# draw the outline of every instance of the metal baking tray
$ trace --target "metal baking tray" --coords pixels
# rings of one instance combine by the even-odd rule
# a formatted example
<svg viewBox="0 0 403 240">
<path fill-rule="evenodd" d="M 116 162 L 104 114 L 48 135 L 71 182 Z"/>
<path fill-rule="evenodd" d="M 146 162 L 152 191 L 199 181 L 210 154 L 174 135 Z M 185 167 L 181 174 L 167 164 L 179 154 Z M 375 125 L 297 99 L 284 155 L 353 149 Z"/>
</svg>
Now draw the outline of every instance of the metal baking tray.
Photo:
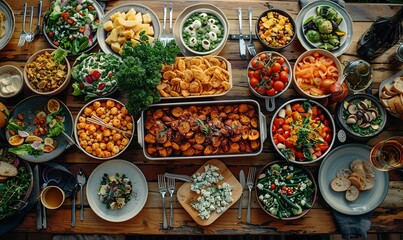
<svg viewBox="0 0 403 240">
<path fill-rule="evenodd" d="M 200 155 L 186 156 L 175 156 L 157 157 L 151 156 L 146 152 L 145 133 L 146 110 L 142 112 L 141 116 L 137 122 L 137 130 L 138 142 L 143 149 L 143 153 L 145 157 L 149 160 L 169 160 L 192 159 L 205 159 L 218 158 L 241 157 L 254 156 L 258 155 L 262 152 L 263 148 L 263 144 L 267 136 L 267 132 L 266 117 L 262 113 L 259 105 L 257 101 L 253 100 L 219 100 L 217 101 L 211 101 L 189 102 L 171 103 L 155 104 L 150 106 L 150 109 L 161 108 L 172 108 L 177 106 L 184 107 L 193 105 L 198 106 L 213 106 L 222 105 L 226 106 L 228 105 L 243 104 L 241 103 L 248 104 L 254 106 L 257 113 L 258 121 L 259 119 L 258 128 L 259 133 L 260 147 L 256 151 L 252 152 L 233 153 L 225 154 Z"/>
</svg>

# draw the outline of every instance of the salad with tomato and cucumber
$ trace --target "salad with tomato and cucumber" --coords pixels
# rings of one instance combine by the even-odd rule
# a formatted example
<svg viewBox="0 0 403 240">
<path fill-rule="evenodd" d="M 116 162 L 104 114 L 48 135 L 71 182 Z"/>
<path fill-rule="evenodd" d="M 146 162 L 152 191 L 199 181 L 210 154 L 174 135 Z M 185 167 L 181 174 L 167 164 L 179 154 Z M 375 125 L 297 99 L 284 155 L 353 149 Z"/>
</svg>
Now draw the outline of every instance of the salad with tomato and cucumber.
<svg viewBox="0 0 403 240">
<path fill-rule="evenodd" d="M 250 61 L 248 68 L 248 73 L 249 83 L 251 90 L 260 95 L 264 96 L 275 97 L 279 95 L 287 89 L 290 83 L 290 65 L 288 61 L 280 54 L 273 52 L 268 51 L 266 52 L 261 52 Z"/>
<path fill-rule="evenodd" d="M 45 27 L 44 29 L 45 35 L 48 39 L 55 47 L 59 47 L 69 52 L 74 55 L 89 49 L 90 47 L 94 45 L 97 28 L 101 26 L 99 22 L 101 16 L 99 14 L 94 6 L 95 2 L 92 0 L 55 0 L 50 7 L 45 13 Z"/>
<path fill-rule="evenodd" d="M 285 158 L 290 161 L 298 163 L 311 162 L 323 157 L 327 153 L 335 138 L 334 133 L 335 127 L 330 115 L 325 108 L 315 102 L 303 99 L 292 100 L 281 107 L 274 116 L 271 123 L 271 136 L 272 142 L 278 152 Z"/>
</svg>

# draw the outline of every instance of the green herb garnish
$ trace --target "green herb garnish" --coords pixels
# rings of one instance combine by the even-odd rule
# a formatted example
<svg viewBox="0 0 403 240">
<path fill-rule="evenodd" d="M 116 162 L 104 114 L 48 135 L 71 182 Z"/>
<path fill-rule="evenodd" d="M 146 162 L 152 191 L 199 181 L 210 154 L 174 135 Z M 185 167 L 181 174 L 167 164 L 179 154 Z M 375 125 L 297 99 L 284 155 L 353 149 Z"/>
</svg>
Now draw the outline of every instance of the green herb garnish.
<svg viewBox="0 0 403 240">
<path fill-rule="evenodd" d="M 160 101 L 161 97 L 159 92 L 156 88 L 160 83 L 162 76 L 161 71 L 163 64 L 173 64 L 179 51 L 178 47 L 174 41 L 168 42 L 165 47 L 161 42 L 157 40 L 151 45 L 148 41 L 148 37 L 143 30 L 140 34 L 140 43 L 133 46 L 133 44 L 129 41 L 124 44 L 122 58 L 123 62 L 118 73 L 116 74 L 118 81 L 118 89 L 127 93 L 127 108 L 132 115 L 135 115 L 148 108 L 149 105 Z"/>
</svg>

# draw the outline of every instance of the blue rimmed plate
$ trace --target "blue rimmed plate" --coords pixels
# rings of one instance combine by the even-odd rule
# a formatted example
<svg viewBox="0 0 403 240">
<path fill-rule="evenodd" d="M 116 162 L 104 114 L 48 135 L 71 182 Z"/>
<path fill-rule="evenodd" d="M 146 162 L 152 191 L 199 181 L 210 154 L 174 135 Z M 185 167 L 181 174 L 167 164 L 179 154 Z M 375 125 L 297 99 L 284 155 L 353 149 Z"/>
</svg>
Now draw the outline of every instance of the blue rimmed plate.
<svg viewBox="0 0 403 240">
<path fill-rule="evenodd" d="M 370 155 L 371 147 L 361 144 L 347 144 L 338 147 L 331 151 L 323 161 L 320 166 L 318 178 L 319 189 L 326 202 L 334 209 L 342 213 L 349 215 L 360 215 L 371 211 L 381 204 L 388 192 L 389 178 L 388 173 L 386 172 L 376 170 L 375 179 L 375 184 L 373 188 L 369 190 L 361 191 L 357 200 L 350 202 L 345 199 L 345 192 L 336 192 L 332 190 L 330 183 L 336 176 L 336 172 L 341 168 L 349 168 L 350 163 L 354 160 L 357 159 L 369 161 Z"/>
<path fill-rule="evenodd" d="M 346 32 L 346 36 L 342 37 L 340 43 L 340 47 L 332 51 L 331 52 L 337 57 L 341 55 L 348 50 L 351 44 L 353 35 L 353 27 L 352 20 L 350 16 L 346 10 L 339 5 L 331 1 L 325 0 L 315 1 L 311 2 L 301 9 L 296 19 L 296 30 L 297 36 L 299 40 L 303 47 L 307 50 L 316 49 L 318 44 L 314 44 L 309 41 L 306 37 L 304 33 L 303 23 L 308 17 L 313 16 L 317 16 L 315 11 L 316 7 L 321 6 L 329 6 L 334 8 L 341 16 L 343 20 L 339 27 L 342 31 Z"/>
</svg>

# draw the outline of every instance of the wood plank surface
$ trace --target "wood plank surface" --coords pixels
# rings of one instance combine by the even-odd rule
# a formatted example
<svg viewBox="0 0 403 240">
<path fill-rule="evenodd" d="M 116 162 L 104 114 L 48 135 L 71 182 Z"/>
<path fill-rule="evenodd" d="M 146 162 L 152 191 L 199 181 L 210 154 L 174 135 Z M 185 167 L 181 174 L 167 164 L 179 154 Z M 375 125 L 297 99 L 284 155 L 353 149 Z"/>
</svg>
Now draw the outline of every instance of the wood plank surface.
<svg viewBox="0 0 403 240">
<path fill-rule="evenodd" d="M 136 136 L 126 151 L 118 157 L 134 163 L 142 170 L 148 182 L 149 193 L 145 207 L 136 217 L 124 223 L 110 223 L 98 217 L 91 209 L 85 198 L 85 222 L 78 221 L 75 228 L 70 227 L 71 200 L 67 199 L 62 208 L 48 211 L 48 228 L 39 231 L 45 233 L 100 233 L 123 234 L 158 235 L 231 235 L 254 234 L 268 235 L 289 234 L 339 234 L 330 208 L 320 194 L 312 210 L 302 218 L 294 221 L 283 221 L 272 218 L 261 211 L 254 194 L 252 205 L 252 220 L 250 224 L 246 223 L 246 213 L 247 193 L 243 197 L 244 208 L 242 220 L 237 219 L 237 202 L 210 226 L 199 226 L 174 198 L 175 226 L 167 230 L 162 229 L 162 220 L 161 197 L 158 191 L 157 175 L 166 172 L 190 175 L 207 161 L 202 159 L 149 161 L 146 158 Z M 371 226 L 370 233 L 403 233 L 403 173 L 391 170 L 388 195 L 371 216 Z M 374 20 L 381 16 L 391 16 L 401 8 L 403 4 L 369 4 L 347 3 L 346 9 L 353 19 L 353 38 L 350 48 L 338 59 L 342 62 L 355 60 L 359 58 L 356 51 L 357 41 Z M 252 95 L 248 87 L 246 69 L 250 59 L 242 60 L 239 55 L 238 40 L 228 40 L 220 55 L 230 61 L 232 66 L 233 89 L 226 96 L 209 98 L 208 100 L 239 99 L 253 99 L 259 102 L 263 113 L 267 119 L 266 126 L 270 124 L 272 113 L 266 111 L 263 100 Z M 42 34 L 31 43 L 27 43 L 21 48 L 17 44 L 21 30 L 23 2 L 7 0 L 14 12 L 16 26 L 12 39 L 0 52 L 0 66 L 11 64 L 23 69 L 29 56 L 39 50 L 50 47 Z M 249 6 L 253 7 L 253 21 L 266 9 L 263 0 L 254 1 L 250 0 L 205 0 L 204 3 L 211 3 L 220 8 L 227 16 L 230 25 L 229 34 L 238 34 L 238 19 L 236 13 L 236 7 L 243 7 L 243 32 L 248 32 L 247 10 Z M 263 152 L 257 156 L 241 158 L 226 158 L 220 159 L 237 178 L 240 170 L 248 171 L 249 166 L 253 165 L 260 169 L 268 163 L 281 158 L 274 149 L 270 139 L 265 139 Z M 382 55 L 370 62 L 374 76 L 372 91 L 376 95 L 380 82 L 402 69 L 403 64 L 393 62 L 396 45 Z M 90 157 L 73 147 L 53 161 L 65 165 L 74 174 L 82 167 L 88 176 L 102 162 Z M 389 116 L 388 123 L 380 135 L 363 144 L 373 145 L 390 136 L 403 135 L 403 121 Z M 75 117 L 85 103 L 83 99 L 72 96 L 72 87 L 68 86 L 67 90 L 56 96 L 65 102 Z M 18 233 L 37 233 L 35 225 L 35 212 L 33 209 L 12 232 Z M 290 46 L 281 52 L 293 66 L 299 55 L 305 51 L 297 38 Z M 269 1 L 273 7 L 288 11 L 295 20 L 300 9 L 297 1 Z M 188 6 L 202 2 L 197 0 L 186 1 L 172 0 L 174 11 L 173 15 L 174 21 L 181 11 Z M 11 108 L 24 98 L 33 94 L 26 86 L 20 95 L 10 99 L 0 99 L 4 103 Z M 154 0 L 140 2 L 149 7 L 162 19 L 163 2 Z M 299 96 L 292 87 L 275 102 L 277 106 Z M 135 2 L 130 0 L 106 1 L 106 12 L 115 6 Z M 308 165 L 309 170 L 317 177 L 320 163 Z M 110 97 L 126 102 L 125 95 L 118 91 Z M 28 7 L 34 6 L 36 14 L 37 0 L 26 0 Z M 258 41 L 254 41 L 258 52 L 264 50 Z M 44 1 L 43 10 L 49 9 L 49 1 Z M 75 57 L 69 57 L 70 63 L 74 63 Z M 183 184 L 176 182 L 176 190 Z M 95 52 L 100 50 L 98 46 L 91 51 Z M 335 106 L 328 106 L 331 111 Z"/>
</svg>

